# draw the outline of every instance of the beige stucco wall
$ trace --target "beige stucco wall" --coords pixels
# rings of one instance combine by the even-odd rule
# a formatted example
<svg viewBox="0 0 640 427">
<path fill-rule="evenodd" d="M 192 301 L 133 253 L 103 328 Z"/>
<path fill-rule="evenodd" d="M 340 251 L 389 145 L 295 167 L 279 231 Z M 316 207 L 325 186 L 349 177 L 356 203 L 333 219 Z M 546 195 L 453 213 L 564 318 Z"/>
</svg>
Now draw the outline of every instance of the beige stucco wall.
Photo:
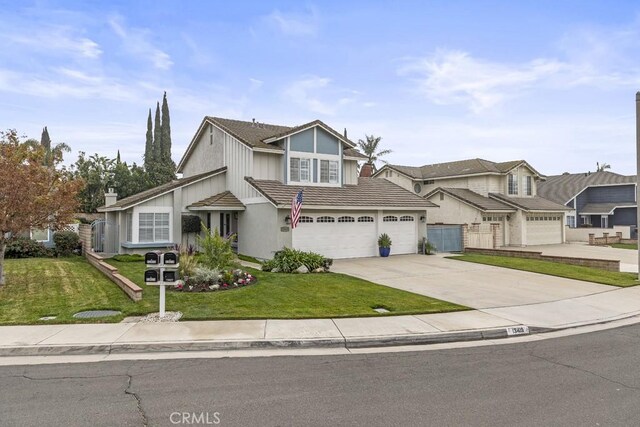
<svg viewBox="0 0 640 427">
<path fill-rule="evenodd" d="M 253 172 L 251 176 L 256 179 L 263 179 L 284 181 L 284 167 L 283 163 L 284 155 L 279 153 L 271 154 L 272 153 L 253 152 Z"/>
<path fill-rule="evenodd" d="M 224 136 L 224 132 L 216 127 L 209 124 L 207 124 L 203 130 L 199 138 L 195 143 L 192 153 L 183 167 L 183 177 L 187 177 L 198 174 L 217 169 L 224 166 L 223 152 Z"/>
<path fill-rule="evenodd" d="M 441 207 L 428 210 L 427 222 L 430 224 L 440 223 L 447 224 L 469 224 L 482 222 L 482 212 L 446 194 L 443 195 L 444 199 L 440 200 L 440 194 L 436 194 L 427 199 Z"/>
<path fill-rule="evenodd" d="M 281 247 L 279 235 L 281 234 L 280 227 L 285 227 L 284 215 L 280 221 L 278 211 L 271 203 L 265 202 L 246 205 L 246 211 L 239 213 L 238 224 L 239 231 L 238 236 L 238 251 L 243 254 L 263 259 L 271 259 L 274 251 Z"/>
<path fill-rule="evenodd" d="M 398 173 L 393 171 L 391 171 L 390 177 L 386 177 L 384 172 L 377 178 L 384 178 L 408 190 L 413 191 L 413 181 L 404 175 Z"/>
<path fill-rule="evenodd" d="M 519 210 L 514 213 L 510 214 L 510 218 L 508 222 L 508 233 L 509 239 L 506 245 L 513 246 L 526 246 L 526 219 L 522 211 Z"/>
<path fill-rule="evenodd" d="M 358 180 L 357 161 L 344 160 L 343 164 L 344 172 L 344 185 L 357 185 Z"/>
<path fill-rule="evenodd" d="M 192 184 L 182 188 L 182 194 L 179 205 L 183 213 L 187 211 L 186 207 L 194 203 L 222 192 L 226 191 L 226 173 L 223 173 Z"/>
</svg>

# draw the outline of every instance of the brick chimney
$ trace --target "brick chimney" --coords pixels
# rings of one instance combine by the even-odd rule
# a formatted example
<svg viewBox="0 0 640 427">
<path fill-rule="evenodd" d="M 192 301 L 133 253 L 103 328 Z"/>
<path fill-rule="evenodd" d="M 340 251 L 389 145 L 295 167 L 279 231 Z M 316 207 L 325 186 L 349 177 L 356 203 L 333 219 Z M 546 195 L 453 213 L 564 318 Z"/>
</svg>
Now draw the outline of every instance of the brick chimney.
<svg viewBox="0 0 640 427">
<path fill-rule="evenodd" d="M 105 194 L 105 207 L 108 207 L 115 204 L 117 200 L 117 193 L 115 193 L 113 188 L 108 188 L 108 190 Z"/>
<path fill-rule="evenodd" d="M 372 176 L 374 172 L 374 168 L 373 164 L 367 162 L 363 164 L 360 170 L 360 174 L 359 177 L 370 177 Z"/>
</svg>

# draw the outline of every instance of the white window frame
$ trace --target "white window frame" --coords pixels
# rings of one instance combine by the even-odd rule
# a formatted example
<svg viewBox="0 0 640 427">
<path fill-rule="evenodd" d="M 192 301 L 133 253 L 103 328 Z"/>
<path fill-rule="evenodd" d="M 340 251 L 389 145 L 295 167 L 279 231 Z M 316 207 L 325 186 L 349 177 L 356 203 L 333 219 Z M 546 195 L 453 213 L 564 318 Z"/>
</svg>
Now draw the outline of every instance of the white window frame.
<svg viewBox="0 0 640 427">
<path fill-rule="evenodd" d="M 34 229 L 31 229 L 30 232 L 30 239 L 34 240 L 38 242 L 47 242 L 51 240 L 51 229 L 47 228 L 45 229 L 38 229 L 35 231 L 46 231 L 47 233 L 47 239 L 45 240 L 38 240 L 33 237 Z"/>
<path fill-rule="evenodd" d="M 311 159 L 307 157 L 297 156 L 291 156 L 289 160 L 289 180 L 292 182 L 303 183 L 307 183 L 311 182 L 311 176 L 312 170 L 311 163 Z M 297 162 L 298 172 L 298 180 L 293 179 L 292 172 L 293 168 L 292 166 L 292 162 Z M 303 171 L 306 172 L 306 179 L 303 179 Z"/>
<path fill-rule="evenodd" d="M 601 215 L 601 228 L 608 228 L 608 215 Z"/>
<path fill-rule="evenodd" d="M 338 184 L 339 180 L 338 178 L 339 170 L 339 160 L 319 159 L 318 183 L 323 184 Z M 323 178 L 323 163 L 327 164 L 326 169 L 326 182 Z"/>
<path fill-rule="evenodd" d="M 508 173 L 507 184 L 507 191 L 508 195 L 518 195 L 518 179 L 516 174 L 510 173 L 509 175 Z"/>
<path fill-rule="evenodd" d="M 340 141 L 337 142 L 340 144 L 339 154 L 329 154 L 317 153 L 317 127 L 314 131 L 314 137 L 313 152 L 304 152 L 291 150 L 291 141 L 290 136 L 286 138 L 288 169 L 287 182 L 305 185 L 316 186 L 340 186 L 343 180 L 342 175 L 344 165 L 343 152 L 343 148 Z M 292 159 L 300 159 L 299 168 L 300 171 L 299 180 L 292 179 L 291 168 L 291 163 Z M 321 169 L 322 160 L 329 160 L 328 173 L 328 182 L 321 182 L 322 178 Z M 308 180 L 303 179 L 303 172 L 302 159 L 307 159 L 309 169 Z M 314 174 L 317 178 L 318 182 L 313 182 Z M 314 159 L 316 164 L 314 169 Z"/>
<path fill-rule="evenodd" d="M 134 207 L 133 216 L 132 243 L 141 243 L 145 244 L 150 243 L 169 243 L 173 242 L 173 207 L 167 207 L 139 206 L 141 207 Z M 169 213 L 169 240 L 156 241 L 150 242 L 141 242 L 139 234 L 139 221 L 141 213 Z M 154 231 L 155 229 L 155 215 L 154 217 Z M 155 230 L 154 232 L 154 240 L 155 238 Z"/>
<path fill-rule="evenodd" d="M 570 227 L 571 228 L 576 228 L 576 219 L 575 215 L 567 215 L 566 218 L 566 225 Z"/>
<path fill-rule="evenodd" d="M 591 217 L 588 215 L 581 215 L 581 221 L 582 219 L 581 225 L 591 225 Z"/>
<path fill-rule="evenodd" d="M 133 240 L 133 212 L 128 212 L 125 214 L 126 232 L 126 236 L 127 242 L 132 242 Z"/>
<path fill-rule="evenodd" d="M 522 184 L 523 194 L 526 196 L 532 196 L 533 194 L 533 183 L 532 176 L 528 175 L 526 175 L 522 177 Z"/>
</svg>

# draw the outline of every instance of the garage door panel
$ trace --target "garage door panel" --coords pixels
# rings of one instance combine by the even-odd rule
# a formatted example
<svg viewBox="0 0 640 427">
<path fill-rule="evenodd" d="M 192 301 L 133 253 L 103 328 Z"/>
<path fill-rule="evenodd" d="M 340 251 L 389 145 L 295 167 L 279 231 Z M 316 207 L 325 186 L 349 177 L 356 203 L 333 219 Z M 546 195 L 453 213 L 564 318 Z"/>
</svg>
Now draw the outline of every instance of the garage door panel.
<svg viewBox="0 0 640 427">
<path fill-rule="evenodd" d="M 526 222 L 527 238 L 527 245 L 534 245 L 557 244 L 562 243 L 562 217 L 559 217 L 556 215 L 529 217 Z"/>
<path fill-rule="evenodd" d="M 384 215 L 381 227 L 381 233 L 387 233 L 390 237 L 392 241 L 391 252 L 393 254 L 408 254 L 417 252 L 418 239 L 416 233 L 416 219 L 414 215 Z"/>
</svg>

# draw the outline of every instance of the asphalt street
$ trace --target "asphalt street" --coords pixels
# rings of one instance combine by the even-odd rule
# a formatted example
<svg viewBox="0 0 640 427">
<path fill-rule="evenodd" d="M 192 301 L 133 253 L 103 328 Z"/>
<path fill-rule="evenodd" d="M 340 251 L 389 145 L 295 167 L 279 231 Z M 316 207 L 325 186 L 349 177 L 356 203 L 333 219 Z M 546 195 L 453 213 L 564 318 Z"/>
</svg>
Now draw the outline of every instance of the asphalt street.
<svg viewBox="0 0 640 427">
<path fill-rule="evenodd" d="M 212 359 L 185 359 L 161 361 L 136 361 L 1 367 L 0 426 L 62 426 L 221 425 L 225 426 L 432 425 L 538 426 L 543 425 L 576 426 L 638 425 L 640 418 L 640 324 L 598 332 L 527 343 L 436 351 L 325 356 L 300 356 Z"/>
</svg>

